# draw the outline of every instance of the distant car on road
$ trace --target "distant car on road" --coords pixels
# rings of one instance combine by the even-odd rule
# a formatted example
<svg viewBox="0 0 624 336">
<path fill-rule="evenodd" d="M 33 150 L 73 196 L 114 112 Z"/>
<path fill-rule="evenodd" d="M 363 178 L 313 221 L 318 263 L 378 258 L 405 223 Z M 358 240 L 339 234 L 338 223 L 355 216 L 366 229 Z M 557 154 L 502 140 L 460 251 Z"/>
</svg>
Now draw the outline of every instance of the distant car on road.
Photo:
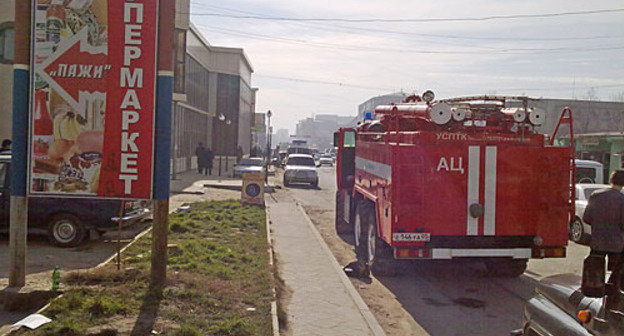
<svg viewBox="0 0 624 336">
<path fill-rule="evenodd" d="M 265 173 L 265 167 L 263 158 L 257 157 L 252 157 L 250 158 L 242 158 L 239 163 L 234 166 L 234 169 L 232 174 L 234 178 L 241 177 L 245 173 Z"/>
<path fill-rule="evenodd" d="M 583 214 L 587 205 L 588 200 L 592 193 L 601 189 L 609 188 L 611 186 L 604 184 L 584 183 L 576 184 L 575 218 L 571 221 L 569 231 L 570 240 L 580 244 L 588 244 L 591 236 L 591 226 L 582 220 Z"/>
<path fill-rule="evenodd" d="M 330 154 L 322 154 L 320 157 L 319 161 L 319 165 L 326 165 L 333 166 L 334 162 L 334 161 Z"/>
<path fill-rule="evenodd" d="M 117 229 L 121 204 L 121 200 L 109 200 L 60 197 L 30 197 L 28 203 L 28 232 L 35 234 L 46 234 L 53 243 L 61 247 L 76 247 L 92 234 L 101 234 L 107 231 Z M 5 232 L 9 229 L 11 165 L 11 155 L 0 155 L 0 230 Z M 130 225 L 149 216 L 150 212 L 147 206 L 148 202 L 132 201 L 126 201 L 123 216 L 123 226 Z"/>
<path fill-rule="evenodd" d="M 535 288 L 535 295 L 526 304 L 524 310 L 523 326 L 521 330 L 513 331 L 511 336 L 548 336 L 555 335 L 578 336 L 609 336 L 624 335 L 624 312 L 620 311 L 602 312 L 602 299 L 585 297 L 580 291 L 581 277 L 575 274 L 562 274 L 543 278 Z M 584 317 L 585 321 L 581 320 L 580 316 Z"/>
<path fill-rule="evenodd" d="M 292 154 L 288 156 L 286 163 L 283 180 L 285 186 L 289 186 L 293 183 L 308 183 L 316 187 L 318 187 L 319 179 L 315 161 L 312 155 L 302 154 Z"/>
</svg>

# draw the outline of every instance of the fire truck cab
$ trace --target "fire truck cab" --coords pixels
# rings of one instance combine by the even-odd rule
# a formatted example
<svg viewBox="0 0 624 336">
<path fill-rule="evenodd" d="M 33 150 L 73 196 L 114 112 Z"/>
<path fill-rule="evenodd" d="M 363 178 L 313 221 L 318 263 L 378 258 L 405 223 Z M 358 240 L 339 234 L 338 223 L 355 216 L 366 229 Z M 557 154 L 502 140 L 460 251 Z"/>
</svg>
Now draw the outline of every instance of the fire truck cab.
<svg viewBox="0 0 624 336">
<path fill-rule="evenodd" d="M 370 269 L 381 259 L 435 259 L 480 258 L 492 274 L 504 276 L 519 276 L 524 272 L 529 258 L 565 258 L 570 213 L 574 211 L 573 164 L 573 147 L 556 147 L 549 144 L 546 136 L 536 132 L 546 117 L 543 111 L 529 107 L 530 98 L 481 96 L 433 101 L 433 92 L 429 91 L 422 96 L 410 96 L 403 103 L 376 107 L 374 119 L 366 120 L 356 128 L 342 128 L 333 135 L 337 150 L 336 230 L 339 234 L 353 232 L 359 263 Z M 572 119 L 570 110 L 565 108 L 558 124 L 568 123 L 572 132 Z"/>
</svg>

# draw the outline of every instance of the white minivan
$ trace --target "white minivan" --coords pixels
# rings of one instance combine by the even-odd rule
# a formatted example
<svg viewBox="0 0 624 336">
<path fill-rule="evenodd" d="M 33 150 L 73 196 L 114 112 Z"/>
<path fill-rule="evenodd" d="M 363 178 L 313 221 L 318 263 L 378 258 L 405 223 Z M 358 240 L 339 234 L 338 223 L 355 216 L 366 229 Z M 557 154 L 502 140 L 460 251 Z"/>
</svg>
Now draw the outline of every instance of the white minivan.
<svg viewBox="0 0 624 336">
<path fill-rule="evenodd" d="M 575 159 L 576 171 L 576 183 L 592 183 L 601 184 L 605 183 L 604 178 L 604 170 L 603 164 L 595 161 Z"/>
</svg>

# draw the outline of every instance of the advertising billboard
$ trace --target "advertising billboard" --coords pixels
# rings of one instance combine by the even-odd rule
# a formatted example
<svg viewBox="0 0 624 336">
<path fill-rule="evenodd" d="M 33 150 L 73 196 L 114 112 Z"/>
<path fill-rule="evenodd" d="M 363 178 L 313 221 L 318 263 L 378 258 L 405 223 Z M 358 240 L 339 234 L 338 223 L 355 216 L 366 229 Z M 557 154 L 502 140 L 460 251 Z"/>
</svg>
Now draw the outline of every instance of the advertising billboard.
<svg viewBox="0 0 624 336">
<path fill-rule="evenodd" d="M 29 195 L 79 196 L 105 198 L 150 199 L 152 189 L 157 37 L 157 16 L 158 0 L 33 0 L 31 68 Z"/>
</svg>

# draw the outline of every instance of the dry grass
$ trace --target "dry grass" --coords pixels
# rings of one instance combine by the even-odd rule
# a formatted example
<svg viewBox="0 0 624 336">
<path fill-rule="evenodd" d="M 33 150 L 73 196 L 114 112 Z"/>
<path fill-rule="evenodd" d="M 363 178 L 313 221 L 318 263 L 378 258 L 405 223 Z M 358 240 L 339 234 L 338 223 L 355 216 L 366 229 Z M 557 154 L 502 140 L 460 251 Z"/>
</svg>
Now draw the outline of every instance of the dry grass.
<svg viewBox="0 0 624 336">
<path fill-rule="evenodd" d="M 108 335 L 149 335 L 154 330 L 161 335 L 238 335 L 271 335 L 270 303 L 272 299 L 272 277 L 268 262 L 265 219 L 265 211 L 259 207 L 243 206 L 236 200 L 204 202 L 192 204 L 190 213 L 170 215 L 170 243 L 178 245 L 169 254 L 167 286 L 161 291 L 155 292 L 149 289 L 149 268 L 151 240 L 149 236 L 143 237 L 124 254 L 124 271 L 119 272 L 112 266 L 89 272 L 77 272 L 67 275 L 63 280 L 65 295 L 54 302 L 44 313 L 54 321 L 34 331 L 20 331 L 18 335 L 56 336 L 65 335 L 83 336 Z"/>
</svg>

